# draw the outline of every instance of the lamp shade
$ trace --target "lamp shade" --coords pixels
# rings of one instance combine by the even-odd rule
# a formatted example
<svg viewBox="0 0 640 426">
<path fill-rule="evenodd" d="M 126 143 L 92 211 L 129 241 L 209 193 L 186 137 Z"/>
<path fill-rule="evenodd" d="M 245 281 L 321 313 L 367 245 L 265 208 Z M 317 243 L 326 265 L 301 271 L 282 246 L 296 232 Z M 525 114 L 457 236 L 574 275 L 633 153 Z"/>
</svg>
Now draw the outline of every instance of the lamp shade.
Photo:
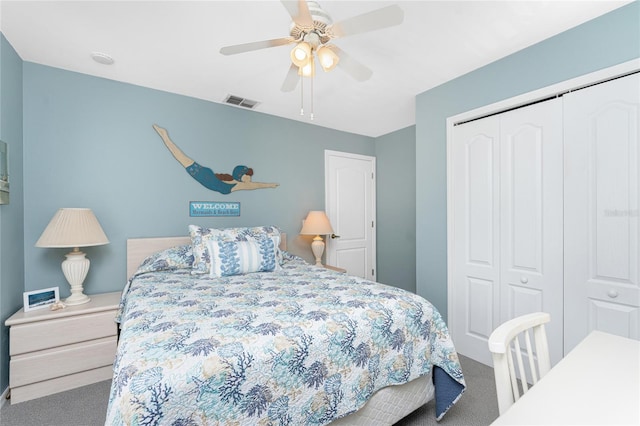
<svg viewBox="0 0 640 426">
<path fill-rule="evenodd" d="M 310 211 L 307 217 L 304 222 L 300 234 L 305 235 L 324 235 L 333 234 L 334 232 L 329 220 L 324 211 Z"/>
<path fill-rule="evenodd" d="M 36 247 L 55 248 L 70 248 L 104 245 L 110 243 L 92 210 L 87 208 L 61 208 L 56 213 L 47 226 L 35 245 Z"/>
</svg>

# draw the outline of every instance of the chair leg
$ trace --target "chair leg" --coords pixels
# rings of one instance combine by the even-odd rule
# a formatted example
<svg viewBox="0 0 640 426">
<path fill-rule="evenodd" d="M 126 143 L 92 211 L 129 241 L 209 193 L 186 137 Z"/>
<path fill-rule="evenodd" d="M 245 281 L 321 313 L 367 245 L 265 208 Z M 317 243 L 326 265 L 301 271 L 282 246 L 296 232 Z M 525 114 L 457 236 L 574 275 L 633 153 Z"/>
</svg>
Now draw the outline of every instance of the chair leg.
<svg viewBox="0 0 640 426">
<path fill-rule="evenodd" d="M 494 373 L 495 377 L 498 405 L 499 413 L 502 414 L 515 402 L 511 390 L 511 382 L 508 363 L 506 358 L 506 354 L 493 353 Z"/>
</svg>

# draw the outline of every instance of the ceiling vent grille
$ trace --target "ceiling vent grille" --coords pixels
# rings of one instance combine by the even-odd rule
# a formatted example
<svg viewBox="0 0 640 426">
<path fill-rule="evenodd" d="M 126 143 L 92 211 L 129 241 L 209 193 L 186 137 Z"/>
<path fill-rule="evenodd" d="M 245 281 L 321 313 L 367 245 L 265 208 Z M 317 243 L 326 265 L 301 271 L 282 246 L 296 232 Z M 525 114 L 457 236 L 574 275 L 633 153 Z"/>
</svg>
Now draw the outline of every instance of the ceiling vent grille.
<svg viewBox="0 0 640 426">
<path fill-rule="evenodd" d="M 254 109 L 260 102 L 248 99 L 233 95 L 229 95 L 225 98 L 224 103 L 225 103 L 250 109 Z"/>
</svg>

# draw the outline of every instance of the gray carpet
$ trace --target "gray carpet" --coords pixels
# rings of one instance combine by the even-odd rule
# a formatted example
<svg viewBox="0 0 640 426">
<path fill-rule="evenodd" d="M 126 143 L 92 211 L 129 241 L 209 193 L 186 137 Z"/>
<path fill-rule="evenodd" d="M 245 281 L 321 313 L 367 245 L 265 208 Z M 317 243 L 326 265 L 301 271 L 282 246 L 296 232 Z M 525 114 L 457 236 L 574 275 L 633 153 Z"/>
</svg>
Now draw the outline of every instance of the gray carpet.
<svg viewBox="0 0 640 426">
<path fill-rule="evenodd" d="M 8 401 L 0 411 L 0 425 L 5 426 L 96 426 L 104 424 L 110 384 L 110 380 L 10 406 Z M 461 355 L 461 363 L 467 386 L 467 390 L 459 401 L 438 424 L 435 420 L 433 400 L 396 424 L 396 426 L 448 425 L 487 425 L 497 418 L 498 413 L 493 369 Z"/>
<path fill-rule="evenodd" d="M 466 390 L 459 401 L 449 411 L 440 422 L 435 422 L 435 404 L 433 400 L 429 402 L 396 424 L 396 426 L 415 426 L 438 425 L 463 426 L 490 425 L 498 416 L 498 409 L 494 376 L 492 368 L 464 356 L 460 355 L 460 361 L 467 386 Z"/>
</svg>

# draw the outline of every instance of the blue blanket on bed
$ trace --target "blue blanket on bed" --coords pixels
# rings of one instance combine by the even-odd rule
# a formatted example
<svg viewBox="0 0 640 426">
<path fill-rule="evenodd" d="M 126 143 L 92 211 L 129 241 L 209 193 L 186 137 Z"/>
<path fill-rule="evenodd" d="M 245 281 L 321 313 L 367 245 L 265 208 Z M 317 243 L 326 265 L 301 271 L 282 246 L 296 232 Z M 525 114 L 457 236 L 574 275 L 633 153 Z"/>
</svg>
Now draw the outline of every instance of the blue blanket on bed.
<svg viewBox="0 0 640 426">
<path fill-rule="evenodd" d="M 279 270 L 219 278 L 192 274 L 187 270 L 170 271 L 162 267 L 147 267 L 130 282 L 124 294 L 120 312 L 121 334 L 115 365 L 106 425 L 184 424 L 214 424 L 323 425 L 354 412 L 363 406 L 375 391 L 387 386 L 402 384 L 432 372 L 435 385 L 437 419 L 441 418 L 463 393 L 465 384 L 457 355 L 445 324 L 438 311 L 425 299 L 403 290 L 308 265 L 298 258 L 289 258 Z"/>
</svg>

